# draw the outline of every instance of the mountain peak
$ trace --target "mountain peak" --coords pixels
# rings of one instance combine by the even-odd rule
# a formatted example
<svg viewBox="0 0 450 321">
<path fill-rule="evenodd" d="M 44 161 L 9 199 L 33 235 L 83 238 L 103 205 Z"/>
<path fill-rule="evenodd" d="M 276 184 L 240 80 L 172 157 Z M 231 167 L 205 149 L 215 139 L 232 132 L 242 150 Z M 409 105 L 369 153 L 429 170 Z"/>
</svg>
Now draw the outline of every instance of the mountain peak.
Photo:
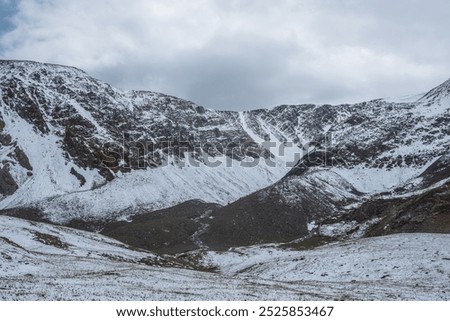
<svg viewBox="0 0 450 321">
<path fill-rule="evenodd" d="M 35 61 L 27 60 L 16 60 L 0 59 L 0 66 L 3 67 L 16 68 L 20 67 L 25 68 L 33 68 L 31 69 L 42 68 L 60 70 L 62 69 L 67 70 L 75 70 L 82 73 L 86 74 L 86 72 L 76 67 L 72 66 L 58 64 L 50 63 L 44 63 Z"/>
<path fill-rule="evenodd" d="M 75 84 L 80 81 L 84 82 L 89 81 L 92 79 L 87 73 L 80 69 L 75 67 L 54 64 L 23 60 L 0 60 L 0 77 L 2 80 L 7 79 L 12 79 L 19 80 L 25 83 L 40 83 L 47 84 L 52 83 L 56 84 L 62 82 Z"/>
<path fill-rule="evenodd" d="M 419 101 L 423 102 L 425 101 L 429 103 L 437 103 L 442 99 L 446 98 L 450 98 L 450 79 L 446 80 L 446 81 L 432 89 L 423 96 Z"/>
</svg>

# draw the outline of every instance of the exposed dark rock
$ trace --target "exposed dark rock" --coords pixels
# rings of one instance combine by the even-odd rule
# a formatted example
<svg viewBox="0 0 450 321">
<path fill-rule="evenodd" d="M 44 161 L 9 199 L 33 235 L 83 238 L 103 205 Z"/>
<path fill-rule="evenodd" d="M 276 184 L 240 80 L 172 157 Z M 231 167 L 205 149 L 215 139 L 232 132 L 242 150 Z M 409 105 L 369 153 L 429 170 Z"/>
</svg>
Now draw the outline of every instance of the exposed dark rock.
<svg viewBox="0 0 450 321">
<path fill-rule="evenodd" d="M 11 135 L 3 133 L 0 131 L 0 146 L 7 146 L 11 145 L 12 141 Z"/>
<path fill-rule="evenodd" d="M 8 165 L 4 165 L 0 170 L 0 195 L 12 195 L 18 188 L 18 186 L 11 175 L 8 168 Z"/>
<path fill-rule="evenodd" d="M 51 223 L 50 221 L 44 218 L 44 214 L 40 210 L 36 208 L 26 207 L 19 207 L 15 208 L 7 209 L 0 210 L 0 215 L 4 215 L 9 216 L 20 218 L 28 220 L 42 222 Z"/>
<path fill-rule="evenodd" d="M 202 229 L 203 224 L 208 224 L 210 219 L 208 214 L 220 206 L 216 204 L 211 204 L 193 200 L 165 209 L 143 214 L 134 215 L 131 222 L 124 221 L 114 222 L 106 225 L 103 229 L 101 233 L 117 239 L 130 245 L 151 250 L 160 253 L 167 253 L 171 254 L 198 249 L 200 245 L 196 242 L 195 233 Z"/>
<path fill-rule="evenodd" d="M 17 146 L 16 146 L 11 156 L 18 161 L 21 166 L 26 169 L 32 172 L 33 168 L 31 165 L 27 156 L 22 149 Z"/>
<path fill-rule="evenodd" d="M 70 171 L 70 173 L 76 177 L 79 181 L 80 182 L 80 186 L 83 186 L 86 182 L 86 180 L 84 176 L 79 173 L 72 167 Z"/>
<path fill-rule="evenodd" d="M 375 218 L 380 218 L 379 222 L 373 225 L 366 231 L 365 236 L 377 236 L 398 233 L 450 233 L 450 183 L 422 194 L 401 198 L 387 199 L 373 199 L 366 202 L 356 209 L 352 210 L 342 218 L 344 220 L 362 222 Z"/>
<path fill-rule="evenodd" d="M 243 198 L 225 207 L 216 209 L 212 214 L 214 218 L 210 223 L 208 232 L 201 236 L 202 241 L 210 248 L 220 250 L 224 250 L 231 247 L 265 243 L 290 241 L 308 234 L 307 225 L 308 215 L 313 214 L 308 211 L 310 204 L 303 204 L 303 210 L 297 206 L 292 206 L 280 201 L 280 195 L 269 193 L 261 199 L 261 194 L 267 191 L 262 191 Z"/>
</svg>

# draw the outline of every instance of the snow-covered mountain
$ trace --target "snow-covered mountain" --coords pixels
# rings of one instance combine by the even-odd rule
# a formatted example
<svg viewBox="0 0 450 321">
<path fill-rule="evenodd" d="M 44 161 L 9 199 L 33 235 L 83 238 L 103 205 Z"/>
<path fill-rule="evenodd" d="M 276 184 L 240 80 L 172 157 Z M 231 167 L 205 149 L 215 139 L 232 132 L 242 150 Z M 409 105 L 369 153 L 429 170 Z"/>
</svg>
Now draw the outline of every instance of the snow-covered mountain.
<svg viewBox="0 0 450 321">
<path fill-rule="evenodd" d="M 73 218 L 97 219 L 106 218 L 139 208 L 158 209 L 194 198 L 224 204 L 275 182 L 285 174 L 285 168 L 268 166 L 264 161 L 252 167 L 242 167 L 240 161 L 249 156 L 268 157 L 267 152 L 259 147 L 243 130 L 240 117 L 237 113 L 211 111 L 187 101 L 157 93 L 118 90 L 89 76 L 76 68 L 30 62 L 1 61 L 0 68 L 1 108 L 0 112 L 1 168 L 0 177 L 0 208 L 27 206 L 40 207 L 53 221 L 66 222 Z"/>
<path fill-rule="evenodd" d="M 1 106 L 0 111 L 0 208 L 5 213 L 25 213 L 29 211 L 55 223 L 84 225 L 94 222 L 103 228 L 105 224 L 126 217 L 130 219 L 106 227 L 109 236 L 130 238 L 126 230 L 158 218 L 163 229 L 181 236 L 179 242 L 189 249 L 205 247 L 219 248 L 268 242 L 289 241 L 319 235 L 333 238 L 339 236 L 358 237 L 370 232 L 397 231 L 386 226 L 417 216 L 422 208 L 427 208 L 423 221 L 436 210 L 435 203 L 425 206 L 420 199 L 425 192 L 440 200 L 440 209 L 448 203 L 450 140 L 450 80 L 414 100 L 379 99 L 351 105 L 288 105 L 242 112 L 214 111 L 181 99 L 153 92 L 119 90 L 93 78 L 77 68 L 23 61 L 0 61 Z M 206 211 L 193 211 L 191 216 L 183 215 L 184 202 L 195 199 L 210 204 Z M 414 211 L 402 211 L 406 205 L 416 204 Z M 179 214 L 165 215 L 172 210 Z"/>
</svg>

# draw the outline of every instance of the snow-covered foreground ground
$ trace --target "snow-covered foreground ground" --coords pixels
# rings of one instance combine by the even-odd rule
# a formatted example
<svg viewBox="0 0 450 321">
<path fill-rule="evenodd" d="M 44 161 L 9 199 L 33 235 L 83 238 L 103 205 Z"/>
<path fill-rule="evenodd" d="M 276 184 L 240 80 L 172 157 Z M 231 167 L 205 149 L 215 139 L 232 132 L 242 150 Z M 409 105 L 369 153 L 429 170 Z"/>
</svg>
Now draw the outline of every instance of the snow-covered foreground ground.
<svg viewBox="0 0 450 321">
<path fill-rule="evenodd" d="M 450 300 L 450 235 L 442 234 L 417 234 L 400 234 L 355 240 L 323 246 L 309 251 L 291 251 L 280 249 L 274 246 L 260 246 L 236 249 L 225 253 L 209 252 L 204 260 L 206 264 L 220 267 L 220 271 L 225 275 L 242 277 L 252 279 L 277 281 L 283 284 L 295 285 L 306 294 L 325 299 L 340 299 L 413 300 Z"/>
<path fill-rule="evenodd" d="M 13 218 L 0 216 L 0 300 L 264 300 L 336 300 L 340 299 L 371 300 L 450 300 L 450 235 L 434 234 L 406 234 L 359 240 L 327 246 L 308 251 L 295 251 L 278 249 L 274 246 L 262 246 L 236 249 L 224 253 L 208 252 L 203 259 L 204 264 L 219 267 L 219 273 L 203 272 L 171 267 L 170 261 L 165 261 L 148 252 L 131 249 L 118 242 L 96 234 Z"/>
</svg>

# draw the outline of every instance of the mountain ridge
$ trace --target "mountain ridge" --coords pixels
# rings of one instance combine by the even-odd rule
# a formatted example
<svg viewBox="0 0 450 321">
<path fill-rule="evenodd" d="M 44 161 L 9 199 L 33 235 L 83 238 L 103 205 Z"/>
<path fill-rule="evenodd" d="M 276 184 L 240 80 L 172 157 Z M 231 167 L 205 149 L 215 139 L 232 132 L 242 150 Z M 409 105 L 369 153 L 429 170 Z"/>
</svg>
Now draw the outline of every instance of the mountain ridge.
<svg viewBox="0 0 450 321">
<path fill-rule="evenodd" d="M 331 105 L 282 105 L 271 108 L 238 112 L 211 110 L 179 98 L 149 91 L 127 91 L 116 89 L 76 68 L 32 62 L 0 61 L 1 108 L 0 113 L 0 208 L 5 212 L 29 208 L 46 220 L 60 224 L 79 224 L 102 229 L 112 222 L 123 221 L 122 232 L 136 215 L 150 215 L 194 199 L 221 205 L 206 216 L 184 217 L 182 226 L 190 219 L 197 220 L 190 233 L 180 232 L 179 243 L 172 246 L 182 248 L 182 242 L 219 248 L 279 241 L 287 242 L 320 234 L 331 237 L 360 237 L 385 218 L 380 211 L 360 221 L 352 219 L 352 208 L 360 208 L 374 199 L 411 197 L 446 184 L 448 164 L 444 161 L 450 154 L 450 80 L 434 88 L 415 102 L 393 102 L 379 99 L 353 104 Z M 163 221 L 161 225 L 177 230 L 175 222 Z"/>
</svg>

